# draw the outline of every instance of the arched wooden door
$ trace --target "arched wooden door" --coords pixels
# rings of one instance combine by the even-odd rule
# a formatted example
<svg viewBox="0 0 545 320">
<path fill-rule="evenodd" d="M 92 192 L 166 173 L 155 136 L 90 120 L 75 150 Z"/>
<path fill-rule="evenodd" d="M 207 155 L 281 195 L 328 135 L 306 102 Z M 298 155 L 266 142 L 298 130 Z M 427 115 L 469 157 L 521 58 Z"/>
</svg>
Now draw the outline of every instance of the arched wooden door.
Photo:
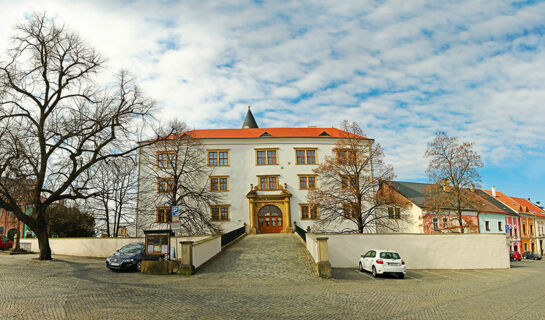
<svg viewBox="0 0 545 320">
<path fill-rule="evenodd" d="M 259 210 L 258 215 L 258 228 L 260 233 L 278 233 L 282 231 L 283 225 L 283 221 L 282 212 L 277 206 L 273 205 L 266 205 Z"/>
</svg>

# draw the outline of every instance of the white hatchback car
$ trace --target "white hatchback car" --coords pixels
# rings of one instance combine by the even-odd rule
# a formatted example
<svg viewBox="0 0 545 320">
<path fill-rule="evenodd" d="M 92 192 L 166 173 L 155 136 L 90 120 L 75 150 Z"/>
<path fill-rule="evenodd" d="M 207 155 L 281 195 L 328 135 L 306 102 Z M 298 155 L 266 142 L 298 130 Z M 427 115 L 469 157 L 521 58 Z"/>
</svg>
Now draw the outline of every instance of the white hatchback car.
<svg viewBox="0 0 545 320">
<path fill-rule="evenodd" d="M 359 265 L 359 269 L 361 272 L 366 271 L 372 272 L 373 276 L 376 277 L 380 274 L 391 273 L 398 275 L 399 278 L 404 278 L 406 273 L 406 269 L 405 262 L 401 258 L 397 252 L 389 251 L 388 250 L 372 249 L 365 254 L 360 256 Z"/>
</svg>

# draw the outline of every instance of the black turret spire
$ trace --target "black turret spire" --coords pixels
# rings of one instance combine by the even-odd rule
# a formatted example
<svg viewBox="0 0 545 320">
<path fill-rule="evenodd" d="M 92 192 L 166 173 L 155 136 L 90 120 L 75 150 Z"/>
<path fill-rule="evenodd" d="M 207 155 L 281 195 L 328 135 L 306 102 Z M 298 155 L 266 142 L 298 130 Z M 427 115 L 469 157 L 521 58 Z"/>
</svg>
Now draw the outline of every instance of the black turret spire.
<svg viewBox="0 0 545 320">
<path fill-rule="evenodd" d="M 243 128 L 259 128 L 253 115 L 251 111 L 251 107 L 249 106 L 248 105 L 248 110 L 244 121 L 242 127 Z"/>
</svg>

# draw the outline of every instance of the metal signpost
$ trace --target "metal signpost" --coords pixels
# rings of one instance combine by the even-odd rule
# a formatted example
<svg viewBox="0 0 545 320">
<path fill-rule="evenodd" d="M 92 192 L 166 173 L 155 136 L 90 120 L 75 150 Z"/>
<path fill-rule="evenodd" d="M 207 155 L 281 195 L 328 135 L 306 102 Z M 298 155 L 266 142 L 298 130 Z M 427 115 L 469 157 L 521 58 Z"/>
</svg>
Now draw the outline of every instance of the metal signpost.
<svg viewBox="0 0 545 320">
<path fill-rule="evenodd" d="M 181 227 L 181 223 L 179 217 L 180 213 L 179 210 L 179 206 L 173 206 L 172 209 L 171 229 L 173 230 L 175 234 L 175 238 L 174 255 L 176 259 L 178 259 L 177 252 L 177 248 L 178 242 L 177 238 L 178 232 L 179 232 Z"/>
<path fill-rule="evenodd" d="M 511 241 L 510 237 L 506 237 L 506 242 L 509 249 L 510 250 L 511 245 Z M 505 226 L 506 235 L 509 235 L 509 226 L 507 223 Z"/>
</svg>

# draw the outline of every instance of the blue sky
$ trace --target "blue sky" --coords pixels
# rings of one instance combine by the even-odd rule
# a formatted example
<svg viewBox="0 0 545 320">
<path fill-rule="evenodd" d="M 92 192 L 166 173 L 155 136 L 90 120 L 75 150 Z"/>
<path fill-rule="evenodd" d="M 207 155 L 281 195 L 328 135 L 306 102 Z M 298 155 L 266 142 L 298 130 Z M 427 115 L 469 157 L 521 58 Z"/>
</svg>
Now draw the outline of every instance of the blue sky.
<svg viewBox="0 0 545 320">
<path fill-rule="evenodd" d="M 160 119 L 180 118 L 195 128 L 239 127 L 249 104 L 253 107 L 258 123 L 263 127 L 294 126 L 337 126 L 343 119 L 356 120 L 368 135 L 384 146 L 389 161 L 394 165 L 399 180 L 426 181 L 424 152 L 435 131 L 444 130 L 450 135 L 474 142 L 487 165 L 481 171 L 484 188 L 494 186 L 508 194 L 545 202 L 545 3 L 540 1 L 349 1 L 216 1 L 60 1 L 1 1 L 0 28 L 0 52 L 4 52 L 8 42 L 9 29 L 31 11 L 45 11 L 77 32 L 109 60 L 105 79 L 120 68 L 127 68 L 137 76 L 145 92 L 158 102 Z"/>
</svg>

